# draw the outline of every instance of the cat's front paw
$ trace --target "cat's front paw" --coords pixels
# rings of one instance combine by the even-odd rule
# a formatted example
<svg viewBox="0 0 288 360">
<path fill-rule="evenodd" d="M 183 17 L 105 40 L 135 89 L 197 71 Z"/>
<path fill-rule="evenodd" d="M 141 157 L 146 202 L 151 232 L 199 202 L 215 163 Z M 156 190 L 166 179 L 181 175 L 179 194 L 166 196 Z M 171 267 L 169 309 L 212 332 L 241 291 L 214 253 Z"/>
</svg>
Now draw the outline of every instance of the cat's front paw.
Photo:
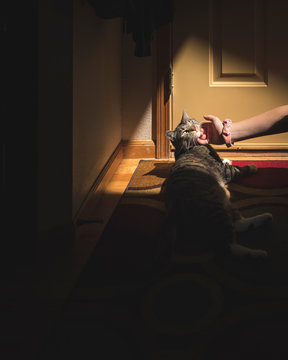
<svg viewBox="0 0 288 360">
<path fill-rule="evenodd" d="M 222 163 L 225 164 L 231 165 L 233 163 L 228 159 L 224 158 L 223 160 L 222 158 Z"/>
</svg>

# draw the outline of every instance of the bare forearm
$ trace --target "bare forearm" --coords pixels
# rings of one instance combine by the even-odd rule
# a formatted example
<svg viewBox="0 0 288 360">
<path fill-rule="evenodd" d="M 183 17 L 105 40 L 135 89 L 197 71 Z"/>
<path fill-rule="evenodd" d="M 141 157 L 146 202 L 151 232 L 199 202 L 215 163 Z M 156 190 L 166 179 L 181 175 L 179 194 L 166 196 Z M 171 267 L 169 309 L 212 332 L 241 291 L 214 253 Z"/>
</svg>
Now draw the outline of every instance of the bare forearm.
<svg viewBox="0 0 288 360">
<path fill-rule="evenodd" d="M 275 108 L 266 112 L 247 119 L 232 123 L 230 128 L 233 141 L 237 141 L 244 140 L 250 138 L 279 133 L 288 131 L 288 105 L 284 105 Z"/>
</svg>

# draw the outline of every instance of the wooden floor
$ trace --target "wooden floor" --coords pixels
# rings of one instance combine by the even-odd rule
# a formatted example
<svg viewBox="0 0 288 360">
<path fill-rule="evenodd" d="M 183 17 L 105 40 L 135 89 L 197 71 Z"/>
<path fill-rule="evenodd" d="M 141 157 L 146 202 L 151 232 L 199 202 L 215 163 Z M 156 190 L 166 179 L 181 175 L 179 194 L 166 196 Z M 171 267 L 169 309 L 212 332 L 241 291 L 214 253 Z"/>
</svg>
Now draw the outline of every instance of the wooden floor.
<svg viewBox="0 0 288 360">
<path fill-rule="evenodd" d="M 6 337 L 19 345 L 6 351 L 10 359 L 19 358 L 19 353 L 24 354 L 34 359 L 34 353 L 38 352 L 48 335 L 64 304 L 75 284 L 89 257 L 101 235 L 129 182 L 138 164 L 140 159 L 133 159 L 129 160 L 122 160 L 97 203 L 93 202 L 93 195 L 80 215 L 83 220 L 102 220 L 97 223 L 88 223 L 76 227 L 76 234 L 73 248 L 66 254 L 44 265 L 45 269 L 36 269 L 23 275 L 26 280 L 20 284 L 10 285 L 6 291 L 7 299 L 14 298 L 12 308 L 7 313 L 5 320 L 2 325 L 5 329 Z"/>
<path fill-rule="evenodd" d="M 83 225 L 77 225 L 75 237 L 75 247 L 73 251 L 74 271 L 77 273 L 81 270 L 90 254 L 93 250 L 102 233 L 127 186 L 140 160 L 141 159 L 123 159 L 106 187 L 100 199 L 95 203 L 93 203 L 93 197 L 87 204 L 81 213 L 80 220 L 83 221 Z"/>
</svg>

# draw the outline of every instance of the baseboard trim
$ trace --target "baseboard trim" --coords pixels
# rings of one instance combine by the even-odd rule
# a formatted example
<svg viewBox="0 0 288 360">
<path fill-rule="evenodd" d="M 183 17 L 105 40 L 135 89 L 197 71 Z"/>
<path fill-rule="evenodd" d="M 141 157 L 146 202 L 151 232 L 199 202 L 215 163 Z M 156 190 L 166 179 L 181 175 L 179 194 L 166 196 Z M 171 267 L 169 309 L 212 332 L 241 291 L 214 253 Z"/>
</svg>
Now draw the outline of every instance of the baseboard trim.
<svg viewBox="0 0 288 360">
<path fill-rule="evenodd" d="M 238 142 L 231 148 L 227 149 L 226 145 L 213 145 L 214 149 L 218 151 L 226 150 L 235 151 L 268 151 L 266 152 L 273 151 L 279 151 L 277 152 L 285 151 L 283 152 L 288 151 L 288 144 L 286 143 L 252 143 Z"/>
<path fill-rule="evenodd" d="M 257 160 L 255 159 L 276 160 L 288 160 L 288 150 L 282 149 L 245 149 L 233 148 L 233 149 L 225 147 L 217 146 L 213 146 L 221 158 L 227 158 L 232 160 L 235 159 L 252 159 Z M 174 159 L 174 148 L 171 148 L 170 158 Z"/>
<path fill-rule="evenodd" d="M 275 149 L 276 150 L 268 149 L 257 149 L 259 150 L 253 149 L 237 149 L 233 150 L 225 149 L 215 149 L 219 155 L 221 157 L 225 157 L 230 159 L 237 158 L 245 158 L 261 159 L 261 158 L 278 160 L 280 159 L 287 160 L 288 158 L 288 152 L 287 150 L 283 150 Z"/>
<path fill-rule="evenodd" d="M 125 159 L 146 158 L 155 158 L 155 143 L 151 140 L 124 140 L 122 141 L 123 151 L 123 158 Z"/>
<path fill-rule="evenodd" d="M 93 204 L 97 203 L 104 191 L 107 185 L 111 179 L 123 158 L 123 146 L 121 141 L 112 154 L 102 170 L 95 181 L 91 188 L 82 204 L 74 217 L 73 222 L 74 226 L 77 226 L 79 219 L 85 218 L 85 211 L 90 199 L 93 197 Z"/>
<path fill-rule="evenodd" d="M 155 158 L 155 143 L 151 140 L 133 140 L 125 141 L 125 140 L 120 142 L 112 154 L 102 170 L 95 181 L 82 204 L 74 217 L 73 222 L 74 226 L 78 224 L 79 219 L 85 218 L 86 209 L 91 198 L 93 197 L 93 205 L 99 200 L 105 189 L 108 183 L 111 179 L 122 159 L 147 158 Z"/>
</svg>

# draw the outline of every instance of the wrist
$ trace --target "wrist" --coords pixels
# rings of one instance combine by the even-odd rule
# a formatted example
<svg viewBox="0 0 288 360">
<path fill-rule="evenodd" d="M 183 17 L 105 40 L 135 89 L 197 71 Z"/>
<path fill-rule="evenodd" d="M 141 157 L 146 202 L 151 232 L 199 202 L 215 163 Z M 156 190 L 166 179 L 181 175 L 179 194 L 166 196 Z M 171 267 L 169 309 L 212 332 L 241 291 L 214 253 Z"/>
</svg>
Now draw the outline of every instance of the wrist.
<svg viewBox="0 0 288 360">
<path fill-rule="evenodd" d="M 223 127 L 221 135 L 227 147 L 231 147 L 235 144 L 234 143 L 232 140 L 231 133 L 231 129 L 230 129 L 232 122 L 230 119 L 227 119 L 223 121 Z"/>
</svg>

